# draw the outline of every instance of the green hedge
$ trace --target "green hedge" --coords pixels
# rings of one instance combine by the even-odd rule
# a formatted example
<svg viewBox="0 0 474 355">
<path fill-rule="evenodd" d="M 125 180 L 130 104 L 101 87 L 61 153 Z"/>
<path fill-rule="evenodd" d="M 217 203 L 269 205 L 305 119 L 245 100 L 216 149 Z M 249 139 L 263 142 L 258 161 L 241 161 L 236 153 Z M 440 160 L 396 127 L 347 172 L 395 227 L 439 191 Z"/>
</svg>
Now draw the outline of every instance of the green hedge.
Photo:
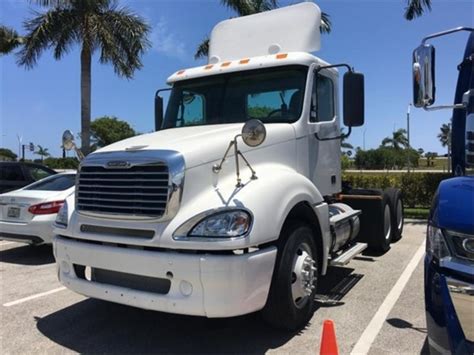
<svg viewBox="0 0 474 355">
<path fill-rule="evenodd" d="M 402 190 L 406 207 L 422 207 L 429 208 L 433 197 L 440 182 L 445 179 L 449 178 L 451 174 L 443 173 L 422 173 L 418 172 L 408 173 L 343 173 L 343 181 L 347 181 L 353 188 L 379 188 L 384 189 L 390 187 L 396 187 Z"/>
</svg>

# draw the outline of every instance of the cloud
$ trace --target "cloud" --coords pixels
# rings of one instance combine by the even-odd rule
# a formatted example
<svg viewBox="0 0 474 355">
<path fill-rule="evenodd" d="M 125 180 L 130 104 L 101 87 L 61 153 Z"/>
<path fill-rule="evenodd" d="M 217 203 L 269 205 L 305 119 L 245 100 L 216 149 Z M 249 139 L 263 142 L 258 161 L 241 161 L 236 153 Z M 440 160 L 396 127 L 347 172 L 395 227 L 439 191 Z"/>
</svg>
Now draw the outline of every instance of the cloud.
<svg viewBox="0 0 474 355">
<path fill-rule="evenodd" d="M 181 39 L 174 33 L 170 31 L 167 21 L 162 17 L 154 26 L 151 36 L 151 40 L 153 44 L 153 49 L 159 53 L 163 54 L 169 57 L 176 58 L 183 61 L 189 59 L 189 55 L 186 51 L 186 47 L 184 41 Z"/>
</svg>

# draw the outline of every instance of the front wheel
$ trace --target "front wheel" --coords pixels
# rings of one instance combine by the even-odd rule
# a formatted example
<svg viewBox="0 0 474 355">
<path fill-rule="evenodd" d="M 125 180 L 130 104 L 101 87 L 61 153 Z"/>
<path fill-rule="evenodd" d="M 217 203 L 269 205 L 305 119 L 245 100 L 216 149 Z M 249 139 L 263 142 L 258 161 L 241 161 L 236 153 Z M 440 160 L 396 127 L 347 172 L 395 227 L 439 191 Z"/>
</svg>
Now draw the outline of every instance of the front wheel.
<svg viewBox="0 0 474 355">
<path fill-rule="evenodd" d="M 294 221 L 285 226 L 280 237 L 278 254 L 267 303 L 262 312 L 263 318 L 273 327 L 291 330 L 296 330 L 304 327 L 311 318 L 313 313 L 318 273 L 317 266 L 317 250 L 312 229 L 305 223 Z"/>
</svg>

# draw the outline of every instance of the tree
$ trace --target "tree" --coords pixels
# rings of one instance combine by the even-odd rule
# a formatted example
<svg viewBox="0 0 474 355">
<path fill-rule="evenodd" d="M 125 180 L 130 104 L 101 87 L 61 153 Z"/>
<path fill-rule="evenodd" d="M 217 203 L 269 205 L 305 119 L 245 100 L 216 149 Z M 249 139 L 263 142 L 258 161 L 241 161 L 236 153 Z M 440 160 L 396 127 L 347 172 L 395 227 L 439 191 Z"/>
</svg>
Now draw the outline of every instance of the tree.
<svg viewBox="0 0 474 355">
<path fill-rule="evenodd" d="M 0 54 L 7 54 L 11 52 L 18 47 L 24 42 L 24 38 L 19 35 L 15 30 L 5 26 L 0 25 Z"/>
<path fill-rule="evenodd" d="M 407 0 L 407 5 L 405 9 L 404 17 L 408 20 L 412 20 L 416 18 L 421 16 L 424 12 L 426 10 L 431 11 L 431 0 Z"/>
<path fill-rule="evenodd" d="M 40 145 L 37 145 L 38 149 L 34 153 L 41 156 L 41 162 L 43 162 L 43 158 L 46 157 L 50 156 L 50 153 L 48 152 L 48 148 L 45 148 Z"/>
<path fill-rule="evenodd" d="M 448 172 L 450 169 L 451 161 L 450 163 L 451 155 L 451 125 L 449 124 L 443 124 L 440 128 L 440 132 L 437 136 L 441 143 L 443 147 L 447 147 L 448 157 Z"/>
<path fill-rule="evenodd" d="M 420 148 L 417 150 L 419 155 L 422 156 L 423 156 L 424 150 L 423 148 Z"/>
<path fill-rule="evenodd" d="M 14 152 L 7 148 L 0 148 L 0 161 L 5 160 L 10 161 L 8 160 L 14 161 L 17 159 L 17 155 Z"/>
<path fill-rule="evenodd" d="M 397 129 L 399 130 L 393 132 L 391 137 L 387 137 L 382 140 L 382 146 L 390 146 L 396 149 L 405 148 L 409 147 L 408 146 L 407 131 L 404 129 Z"/>
<path fill-rule="evenodd" d="M 104 116 L 94 120 L 91 124 L 91 132 L 93 141 L 95 141 L 95 147 L 103 147 L 118 141 L 138 135 L 131 126 L 126 122 L 119 119 L 115 117 Z"/>
<path fill-rule="evenodd" d="M 426 152 L 425 157 L 426 157 L 427 167 L 434 166 L 434 162 L 432 161 L 439 155 L 435 152 Z"/>
<path fill-rule="evenodd" d="M 275 9 L 279 7 L 278 0 L 221 0 L 221 4 L 236 12 L 238 17 L 245 16 Z M 209 46 L 209 39 L 207 36 L 199 45 L 195 54 L 195 59 L 203 58 L 208 56 Z M 330 33 L 331 29 L 331 22 L 328 14 L 322 11 L 320 29 L 321 33 Z"/>
<path fill-rule="evenodd" d="M 91 57 L 96 50 L 100 51 L 100 64 L 111 63 L 116 74 L 122 77 L 132 78 L 135 71 L 142 67 L 141 56 L 150 45 L 147 36 L 149 32 L 149 27 L 143 19 L 126 8 L 118 8 L 115 0 L 35 0 L 40 5 L 48 7 L 48 11 L 44 13 L 36 13 L 36 17 L 31 18 L 24 23 L 26 34 L 24 38 L 24 44 L 18 55 L 18 63 L 29 68 L 33 67 L 44 50 L 52 47 L 55 60 L 61 59 L 71 48 L 75 43 L 81 46 L 80 60 L 81 66 L 81 139 L 82 150 L 85 155 L 90 152 L 91 90 Z"/>
</svg>

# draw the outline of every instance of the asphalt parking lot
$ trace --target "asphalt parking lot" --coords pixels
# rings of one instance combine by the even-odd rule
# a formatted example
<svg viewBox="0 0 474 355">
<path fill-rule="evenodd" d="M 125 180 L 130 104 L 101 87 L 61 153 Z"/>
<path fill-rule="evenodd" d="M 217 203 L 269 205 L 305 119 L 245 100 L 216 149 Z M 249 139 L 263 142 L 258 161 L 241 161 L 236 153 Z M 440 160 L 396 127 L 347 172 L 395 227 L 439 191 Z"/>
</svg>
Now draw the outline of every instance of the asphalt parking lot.
<svg viewBox="0 0 474 355">
<path fill-rule="evenodd" d="M 318 308 L 308 327 L 297 333 L 287 333 L 273 330 L 263 323 L 258 314 L 226 319 L 209 319 L 168 314 L 143 310 L 86 298 L 63 288 L 57 280 L 51 246 L 31 247 L 16 243 L 0 241 L 1 323 L 1 350 L 3 354 L 65 352 L 96 353 L 100 352 L 169 353 L 318 353 L 323 319 L 333 319 L 340 353 L 399 354 L 414 354 L 425 353 L 427 349 L 423 296 L 423 266 L 425 223 L 413 222 L 406 224 L 403 238 L 384 255 L 363 254 L 344 267 L 331 268 L 327 276 L 320 280 Z"/>
</svg>

